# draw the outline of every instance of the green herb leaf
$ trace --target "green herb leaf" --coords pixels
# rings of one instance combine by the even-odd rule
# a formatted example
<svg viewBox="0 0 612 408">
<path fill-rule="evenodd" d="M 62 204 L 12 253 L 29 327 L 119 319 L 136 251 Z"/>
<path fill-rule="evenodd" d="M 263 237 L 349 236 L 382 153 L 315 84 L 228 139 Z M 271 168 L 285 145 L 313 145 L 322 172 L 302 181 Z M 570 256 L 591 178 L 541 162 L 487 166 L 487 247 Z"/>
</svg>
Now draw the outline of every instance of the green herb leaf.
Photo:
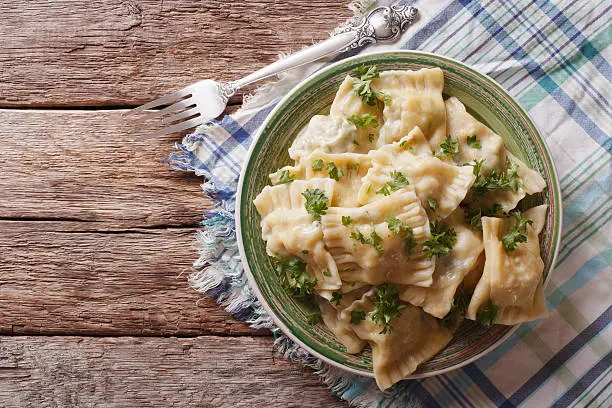
<svg viewBox="0 0 612 408">
<path fill-rule="evenodd" d="M 399 234 L 404 226 L 402 221 L 398 218 L 392 215 L 391 215 L 387 217 L 386 222 L 388 226 L 389 230 L 397 234 Z"/>
<path fill-rule="evenodd" d="M 365 237 L 362 232 L 357 229 L 350 234 L 350 238 L 361 243 L 365 245 L 371 245 L 376 250 L 379 255 L 383 255 L 384 251 L 381 244 L 382 243 L 382 239 L 376 232 L 372 223 L 369 237 Z"/>
<path fill-rule="evenodd" d="M 356 162 L 354 163 L 348 164 L 347 167 L 348 170 L 357 170 L 359 168 L 360 164 Z"/>
<path fill-rule="evenodd" d="M 362 100 L 366 105 L 375 106 L 379 101 L 387 105 L 391 103 L 391 96 L 384 93 L 375 91 L 371 86 L 371 81 L 379 76 L 376 66 L 359 66 L 352 76 L 353 84 L 353 91 L 362 98 Z"/>
<path fill-rule="evenodd" d="M 416 247 L 417 244 L 413 236 L 413 230 L 408 226 L 402 223 L 402 221 L 396 217 L 391 215 L 387 217 L 386 222 L 390 231 L 391 231 L 402 236 L 404 239 L 405 252 L 406 256 L 410 256 L 413 248 Z"/>
<path fill-rule="evenodd" d="M 287 170 L 281 170 L 279 176 L 278 180 L 276 184 L 276 185 L 287 184 L 293 182 L 295 179 L 294 175 L 293 175 Z"/>
<path fill-rule="evenodd" d="M 435 212 L 438 206 L 438 202 L 436 200 L 432 198 L 428 198 L 428 202 L 429 208 L 433 211 L 431 212 Z"/>
<path fill-rule="evenodd" d="M 451 309 L 447 315 L 441 320 L 441 324 L 446 327 L 455 327 L 457 324 L 459 319 L 464 316 L 468 308 L 470 302 L 471 296 L 461 290 L 460 289 L 453 300 L 452 299 Z"/>
<path fill-rule="evenodd" d="M 388 196 L 393 192 L 398 190 L 410 184 L 405 175 L 398 171 L 392 171 L 390 174 L 391 180 L 384 184 L 380 189 L 376 191 L 376 194 L 383 194 L 384 196 Z"/>
<path fill-rule="evenodd" d="M 323 191 L 318 188 L 312 189 L 306 189 L 302 194 L 305 198 L 305 208 L 307 212 L 313 216 L 315 220 L 320 220 L 322 215 L 326 214 L 326 211 L 328 207 L 327 203 L 328 199 Z"/>
<path fill-rule="evenodd" d="M 329 178 L 339 181 L 340 177 L 344 176 L 344 172 L 339 168 L 336 166 L 334 162 L 331 162 L 327 164 L 327 168 Z"/>
<path fill-rule="evenodd" d="M 521 186 L 522 182 L 518 174 L 518 165 L 507 159 L 505 170 L 501 172 L 494 169 L 490 172 L 488 176 L 484 177 L 480 176 L 480 168 L 478 168 L 478 173 L 475 181 L 472 186 L 471 191 L 478 197 L 480 197 L 490 190 L 495 190 L 518 191 L 518 188 Z M 476 175 L 476 166 L 474 169 Z"/>
<path fill-rule="evenodd" d="M 312 311 L 307 314 L 307 322 L 312 325 L 319 324 L 317 323 L 321 322 L 321 312 L 317 310 L 318 311 Z"/>
<path fill-rule="evenodd" d="M 348 121 L 352 123 L 358 128 L 370 127 L 377 128 L 379 124 L 376 116 L 368 113 L 360 115 L 362 116 L 353 115 L 347 118 Z"/>
<path fill-rule="evenodd" d="M 333 304 L 337 306 L 339 306 L 343 296 L 338 292 L 333 292 L 332 295 L 332 297 L 330 301 Z"/>
<path fill-rule="evenodd" d="M 466 222 L 473 226 L 476 230 L 482 230 L 482 225 L 481 218 L 486 216 L 487 217 L 499 217 L 503 215 L 503 211 L 501 205 L 496 203 L 490 208 L 468 208 L 465 214 L 466 218 Z"/>
<path fill-rule="evenodd" d="M 476 319 L 477 322 L 486 327 L 489 327 L 495 324 L 497 320 L 497 307 L 493 304 L 490 298 L 485 305 L 481 310 L 477 312 Z"/>
<path fill-rule="evenodd" d="M 371 144 L 374 141 L 375 135 L 372 133 L 371 132 L 368 136 L 368 139 Z"/>
<path fill-rule="evenodd" d="M 366 312 L 362 310 L 352 310 L 350 314 L 350 323 L 356 325 L 358 324 L 366 318 Z"/>
<path fill-rule="evenodd" d="M 355 145 L 359 146 L 360 145 L 358 141 L 355 139 L 354 139 L 352 143 Z"/>
<path fill-rule="evenodd" d="M 349 226 L 352 222 L 352 218 L 349 216 L 342 216 L 341 221 L 343 226 Z"/>
<path fill-rule="evenodd" d="M 326 269 L 322 274 L 327 277 L 331 277 L 332 275 L 330 271 L 328 270 L 330 269 Z"/>
<path fill-rule="evenodd" d="M 309 250 L 305 249 L 304 248 L 301 252 L 303 253 L 301 254 L 308 254 L 309 252 Z"/>
<path fill-rule="evenodd" d="M 373 297 L 374 309 L 369 314 L 370 317 L 375 324 L 382 327 L 380 334 L 386 334 L 392 332 L 393 329 L 390 323 L 393 318 L 400 315 L 402 310 L 406 308 L 406 306 L 401 304 L 399 298 L 397 288 L 395 285 L 389 284 L 383 284 L 375 288 Z"/>
<path fill-rule="evenodd" d="M 317 279 L 309 275 L 306 271 L 307 264 L 299 258 L 283 259 L 276 258 L 276 270 L 282 285 L 284 289 L 288 291 L 292 296 L 299 297 L 303 297 L 312 294 L 317 283 Z"/>
<path fill-rule="evenodd" d="M 516 217 L 517 221 L 513 228 L 509 230 L 506 234 L 502 236 L 502 243 L 505 251 L 509 252 L 513 251 L 517 249 L 520 243 L 527 242 L 527 225 L 533 224 L 533 221 L 522 217 L 520 210 L 515 210 L 509 213 L 515 217 Z"/>
<path fill-rule="evenodd" d="M 481 149 L 481 144 L 476 135 L 472 135 L 467 137 L 466 141 L 469 147 L 471 147 L 477 149 Z"/>
<path fill-rule="evenodd" d="M 457 140 L 452 140 L 449 135 L 445 140 L 440 146 L 440 152 L 435 157 L 444 158 L 449 157 L 458 153 L 459 153 L 459 145 Z"/>
<path fill-rule="evenodd" d="M 439 223 L 430 223 L 431 233 L 432 237 L 425 242 L 423 248 L 430 258 L 435 255 L 444 256 L 449 254 L 456 239 L 456 234 L 455 230 Z"/>
<path fill-rule="evenodd" d="M 312 169 L 317 172 L 322 170 L 324 167 L 324 161 L 320 159 L 316 159 L 312 164 Z"/>
</svg>

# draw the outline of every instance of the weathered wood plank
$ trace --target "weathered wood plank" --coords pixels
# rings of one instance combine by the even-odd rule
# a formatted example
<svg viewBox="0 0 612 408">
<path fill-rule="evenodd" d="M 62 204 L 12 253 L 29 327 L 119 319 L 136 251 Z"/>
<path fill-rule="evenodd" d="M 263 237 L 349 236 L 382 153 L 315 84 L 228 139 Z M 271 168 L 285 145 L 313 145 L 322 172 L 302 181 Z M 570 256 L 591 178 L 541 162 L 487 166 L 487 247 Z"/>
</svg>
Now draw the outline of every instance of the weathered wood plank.
<svg viewBox="0 0 612 408">
<path fill-rule="evenodd" d="M 350 15 L 345 1 L 323 0 L 298 0 L 287 2 L 272 0 L 219 1 L 149 0 L 107 0 L 92 2 L 77 0 L 49 0 L 39 1 L 18 0 L 2 3 L 2 23 L 0 27 L 0 106 L 89 106 L 138 104 L 201 79 L 210 78 L 225 80 L 237 79 L 275 60 L 279 52 L 296 51 L 326 37 L 331 30 Z"/>
<path fill-rule="evenodd" d="M 147 133 L 135 127 L 134 118 L 125 118 L 120 111 L 24 110 L 0 109 L 0 131 L 3 145 L 0 157 L 0 218 L 69 219 L 92 222 L 88 228 L 100 230 L 116 228 L 149 227 L 159 225 L 182 226 L 196 226 L 202 217 L 202 211 L 211 205 L 200 190 L 201 177 L 171 169 L 163 160 L 172 149 L 176 135 L 139 141 L 134 139 Z"/>
<path fill-rule="evenodd" d="M 4 407 L 92 407 L 96 406 L 115 407 L 121 406 L 178 407 L 346 407 L 347 404 L 336 399 L 309 369 L 274 355 L 271 338 L 239 338 L 205 337 L 189 339 L 161 338 L 4 337 L 0 337 L 0 404 Z"/>
<path fill-rule="evenodd" d="M 123 232 L 103 233 L 87 231 L 88 223 L 72 222 L 46 222 L 0 221 L 0 334 L 73 334 L 103 336 L 131 335 L 142 336 L 193 336 L 205 334 L 240 335 L 267 335 L 267 331 L 257 331 L 234 319 L 211 299 L 203 296 L 189 288 L 187 279 L 192 261 L 197 255 L 194 243 L 195 229 L 137 229 Z"/>
</svg>

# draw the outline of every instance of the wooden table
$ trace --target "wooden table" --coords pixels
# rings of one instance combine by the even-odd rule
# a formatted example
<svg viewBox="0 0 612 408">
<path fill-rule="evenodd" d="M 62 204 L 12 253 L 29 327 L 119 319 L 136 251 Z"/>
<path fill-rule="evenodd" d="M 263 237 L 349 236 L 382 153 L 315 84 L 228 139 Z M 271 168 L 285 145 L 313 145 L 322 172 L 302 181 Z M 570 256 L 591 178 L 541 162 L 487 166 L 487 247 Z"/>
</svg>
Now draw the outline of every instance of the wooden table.
<svg viewBox="0 0 612 408">
<path fill-rule="evenodd" d="M 90 2 L 78 0 L 3 1 L 0 11 L 0 130 L 2 145 L 0 160 L 0 407 L 176 406 L 231 407 L 342 406 L 310 370 L 274 355 L 270 332 L 253 329 L 229 315 L 212 300 L 188 288 L 187 277 L 196 254 L 193 238 L 204 209 L 211 204 L 200 192 L 200 178 L 170 169 L 163 161 L 180 134 L 146 141 L 133 141 L 143 133 L 120 115 L 122 111 L 202 78 L 235 79 L 275 60 L 280 51 L 293 51 L 326 37 L 331 29 L 350 15 L 344 1 L 314 0 L 191 1 L 187 0 L 103 0 Z M 232 98 L 231 110 L 237 109 L 243 97 Z"/>
</svg>

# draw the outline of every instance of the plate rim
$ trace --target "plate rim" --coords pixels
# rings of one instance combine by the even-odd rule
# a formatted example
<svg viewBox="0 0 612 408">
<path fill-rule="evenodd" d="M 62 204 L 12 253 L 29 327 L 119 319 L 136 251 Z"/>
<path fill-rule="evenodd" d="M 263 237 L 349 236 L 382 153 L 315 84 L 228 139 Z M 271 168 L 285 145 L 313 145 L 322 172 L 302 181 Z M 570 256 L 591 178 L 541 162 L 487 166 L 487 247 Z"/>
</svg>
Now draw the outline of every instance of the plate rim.
<svg viewBox="0 0 612 408">
<path fill-rule="evenodd" d="M 554 186 L 547 186 L 551 195 L 555 196 L 558 207 L 559 221 L 552 232 L 555 247 L 552 255 L 550 272 L 542 284 L 545 289 L 554 271 L 560 247 L 560 240 L 562 233 L 563 204 L 558 172 L 549 148 L 540 130 L 524 107 L 500 84 L 488 75 L 463 62 L 451 57 L 425 51 L 399 49 L 371 52 L 355 55 L 332 63 L 309 75 L 297 84 L 278 101 L 276 105 L 268 114 L 254 135 L 242 165 L 237 189 L 235 205 L 235 214 L 236 235 L 240 258 L 250 286 L 260 303 L 276 325 L 288 337 L 312 355 L 333 366 L 354 374 L 374 378 L 374 373 L 346 366 L 322 354 L 303 343 L 283 322 L 275 313 L 262 294 L 252 273 L 246 256 L 242 234 L 242 216 L 241 212 L 242 194 L 245 181 L 246 170 L 251 159 L 256 145 L 261 137 L 270 120 L 276 113 L 295 92 L 314 77 L 325 73 L 342 64 L 365 57 L 392 54 L 422 55 L 445 59 L 460 65 L 490 81 L 512 102 L 527 119 L 530 125 L 535 129 L 537 136 L 541 141 L 546 155 L 545 159 L 551 164 L 551 178 Z M 483 357 L 498 347 L 512 335 L 521 324 L 515 324 L 504 335 L 481 352 L 454 366 L 424 373 L 409 375 L 403 379 L 421 379 L 446 373 L 463 367 Z"/>
</svg>

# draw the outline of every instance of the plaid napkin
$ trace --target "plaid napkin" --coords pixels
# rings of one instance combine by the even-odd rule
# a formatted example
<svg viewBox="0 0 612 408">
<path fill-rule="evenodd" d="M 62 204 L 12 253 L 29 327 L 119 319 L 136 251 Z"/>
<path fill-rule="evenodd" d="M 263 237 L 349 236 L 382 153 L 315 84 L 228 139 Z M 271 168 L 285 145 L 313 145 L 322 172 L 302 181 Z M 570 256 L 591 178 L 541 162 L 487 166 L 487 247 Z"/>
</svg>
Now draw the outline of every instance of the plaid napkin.
<svg viewBox="0 0 612 408">
<path fill-rule="evenodd" d="M 612 406 L 611 342 L 612 238 L 612 175 L 610 163 L 612 119 L 610 82 L 612 38 L 610 0 L 539 0 L 454 0 L 444 3 L 437 14 L 425 18 L 393 47 L 431 51 L 461 60 L 498 81 L 529 111 L 551 150 L 561 181 L 564 209 L 562 242 L 556 268 L 545 291 L 550 318 L 524 324 L 501 346 L 476 362 L 447 374 L 416 381 L 402 381 L 385 393 L 378 392 L 371 379 L 361 378 L 330 368 L 293 344 L 277 330 L 246 284 L 236 246 L 234 224 L 234 195 L 240 170 L 253 134 L 282 95 L 300 79 L 320 66 L 313 65 L 263 89 L 246 103 L 241 111 L 186 137 L 168 161 L 179 169 L 194 171 L 205 177 L 204 192 L 216 200 L 218 207 L 208 213 L 203 225 L 208 228 L 199 234 L 201 257 L 195 264 L 199 271 L 192 276 L 193 286 L 214 296 L 230 310 L 257 327 L 268 327 L 276 331 L 278 349 L 289 357 L 314 367 L 336 395 L 356 406 L 497 407 L 585 407 Z M 431 9 L 430 3 L 417 4 L 421 11 Z M 357 7 L 357 15 L 364 10 Z"/>
</svg>

